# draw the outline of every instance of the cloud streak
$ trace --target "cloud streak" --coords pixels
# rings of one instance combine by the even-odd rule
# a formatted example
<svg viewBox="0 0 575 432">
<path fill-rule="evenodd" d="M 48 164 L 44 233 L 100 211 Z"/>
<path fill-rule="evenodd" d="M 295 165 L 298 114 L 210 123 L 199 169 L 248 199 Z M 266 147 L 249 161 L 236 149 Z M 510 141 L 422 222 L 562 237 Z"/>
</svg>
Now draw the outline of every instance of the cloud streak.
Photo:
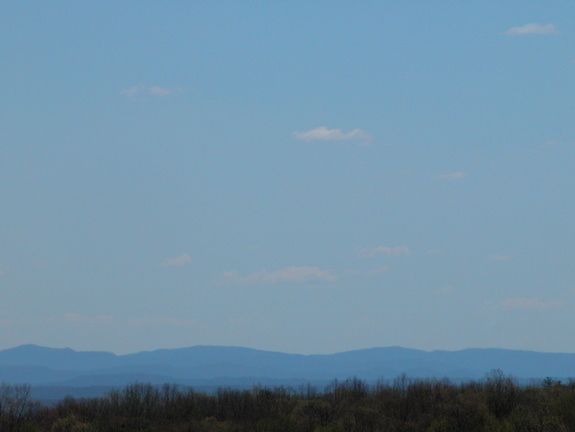
<svg viewBox="0 0 575 432">
<path fill-rule="evenodd" d="M 162 262 L 162 266 L 167 267 L 179 266 L 179 267 L 187 265 L 191 263 L 193 259 L 192 258 L 189 254 L 183 254 L 183 255 L 176 257 L 172 258 L 168 258 Z"/>
<path fill-rule="evenodd" d="M 305 141 L 333 141 L 356 140 L 370 140 L 371 136 L 361 129 L 354 129 L 348 132 L 344 132 L 340 129 L 329 129 L 323 126 L 304 132 L 294 132 L 293 135 L 298 139 Z"/>
<path fill-rule="evenodd" d="M 438 179 L 449 180 L 454 180 L 461 179 L 467 176 L 467 174 L 463 172 L 452 172 L 454 173 L 450 173 L 442 174 L 437 176 Z"/>
<path fill-rule="evenodd" d="M 505 34 L 510 35 L 544 35 L 555 34 L 559 33 L 558 29 L 554 25 L 550 23 L 544 25 L 536 23 L 529 23 L 527 24 L 513 27 L 507 30 Z"/>
<path fill-rule="evenodd" d="M 335 282 L 338 278 L 334 273 L 329 270 L 324 270 L 317 267 L 305 266 L 300 267 L 290 266 L 272 272 L 265 270 L 255 272 L 245 275 L 241 275 L 236 272 L 225 272 L 223 275 L 224 280 L 229 283 L 240 284 L 271 284 L 287 282 L 297 283 L 314 282 Z"/>
<path fill-rule="evenodd" d="M 130 98 L 134 98 L 147 96 L 162 97 L 170 95 L 177 93 L 181 93 L 186 90 L 182 88 L 170 88 L 158 86 L 151 86 L 149 87 L 141 85 L 137 85 L 139 86 L 134 86 L 121 90 L 120 94 L 126 97 Z"/>
</svg>

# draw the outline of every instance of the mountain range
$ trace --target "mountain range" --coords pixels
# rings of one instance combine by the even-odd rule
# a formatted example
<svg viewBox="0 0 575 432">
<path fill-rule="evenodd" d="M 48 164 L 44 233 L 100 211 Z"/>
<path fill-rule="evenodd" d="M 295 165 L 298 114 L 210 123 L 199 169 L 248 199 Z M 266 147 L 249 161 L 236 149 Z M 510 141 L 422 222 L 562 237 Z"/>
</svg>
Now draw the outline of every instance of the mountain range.
<svg viewBox="0 0 575 432">
<path fill-rule="evenodd" d="M 89 396 L 134 382 L 148 382 L 153 384 L 174 383 L 210 391 L 222 386 L 244 388 L 257 384 L 272 386 L 298 386 L 304 384 L 325 385 L 334 380 L 355 377 L 371 382 L 381 379 L 390 380 L 403 373 L 411 377 L 442 378 L 446 377 L 455 380 L 481 379 L 492 369 L 499 369 L 519 379 L 575 377 L 575 354 L 553 353 L 499 349 L 468 349 L 457 351 L 426 351 L 397 347 L 385 347 L 357 350 L 325 355 L 303 355 L 266 351 L 240 347 L 202 346 L 174 349 L 162 349 L 122 355 L 105 352 L 87 352 L 30 345 L 24 345 L 0 351 L 0 380 L 9 383 L 29 383 L 35 392 L 49 391 L 53 398 L 56 393 Z"/>
</svg>

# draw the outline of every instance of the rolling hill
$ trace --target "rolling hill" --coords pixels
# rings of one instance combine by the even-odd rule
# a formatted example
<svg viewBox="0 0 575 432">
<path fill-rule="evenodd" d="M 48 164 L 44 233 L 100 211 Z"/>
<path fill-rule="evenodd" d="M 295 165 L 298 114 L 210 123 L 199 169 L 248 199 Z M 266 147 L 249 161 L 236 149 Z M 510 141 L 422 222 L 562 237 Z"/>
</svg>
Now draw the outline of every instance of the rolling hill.
<svg viewBox="0 0 575 432">
<path fill-rule="evenodd" d="M 356 377 L 369 381 L 394 378 L 403 373 L 413 377 L 441 378 L 446 377 L 455 380 L 479 379 L 492 369 L 499 369 L 520 379 L 552 377 L 560 378 L 575 377 L 575 354 L 547 353 L 499 349 L 469 349 L 458 351 L 426 351 L 397 347 L 384 347 L 350 351 L 327 355 L 307 355 L 289 354 L 238 347 L 210 346 L 198 346 L 176 349 L 162 349 L 119 356 L 108 352 L 83 352 L 70 349 L 47 348 L 34 345 L 24 345 L 0 351 L 0 380 L 9 383 L 30 383 L 37 392 L 49 388 L 68 394 L 84 394 L 89 387 L 96 392 L 134 382 L 149 382 L 153 384 L 174 383 L 210 390 L 220 387 L 249 387 L 255 384 L 297 386 L 304 384 L 324 385 L 335 379 Z"/>
</svg>

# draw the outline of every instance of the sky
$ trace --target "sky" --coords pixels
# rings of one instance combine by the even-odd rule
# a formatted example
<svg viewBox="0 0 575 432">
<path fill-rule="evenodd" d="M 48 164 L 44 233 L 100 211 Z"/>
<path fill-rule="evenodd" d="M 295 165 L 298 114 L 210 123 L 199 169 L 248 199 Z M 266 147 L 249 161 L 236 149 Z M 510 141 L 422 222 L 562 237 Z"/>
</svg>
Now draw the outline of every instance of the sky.
<svg viewBox="0 0 575 432">
<path fill-rule="evenodd" d="M 293 353 L 316 354 L 395 345 L 426 350 L 454 350 L 487 347 L 575 353 L 575 25 L 575 3 L 568 1 L 277 1 L 20 1 L 0 3 L 0 350 L 26 344 L 123 353 L 198 345 L 240 346 Z"/>
</svg>

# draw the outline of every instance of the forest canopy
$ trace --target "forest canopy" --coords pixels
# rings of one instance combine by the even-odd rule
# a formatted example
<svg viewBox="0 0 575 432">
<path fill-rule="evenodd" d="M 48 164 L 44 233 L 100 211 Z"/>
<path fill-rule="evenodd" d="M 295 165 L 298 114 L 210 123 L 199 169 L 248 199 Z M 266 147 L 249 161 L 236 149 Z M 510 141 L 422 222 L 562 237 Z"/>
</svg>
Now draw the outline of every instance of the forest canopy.
<svg viewBox="0 0 575 432">
<path fill-rule="evenodd" d="M 515 379 L 499 370 L 493 370 L 482 380 L 456 384 L 446 379 L 413 379 L 404 374 L 390 381 L 380 381 L 372 385 L 356 378 L 333 382 L 321 392 L 311 385 L 294 389 L 281 387 L 271 388 L 256 386 L 249 390 L 221 388 L 214 395 L 175 385 L 156 386 L 145 383 L 135 383 L 101 397 L 84 399 L 68 397 L 53 405 L 45 406 L 31 400 L 29 386 L 3 384 L 0 388 L 0 431 L 102 432 L 131 431 L 197 432 L 235 431 L 287 432 L 424 431 L 434 432 L 451 431 L 562 431 L 575 430 L 575 381 L 562 382 L 549 378 L 527 385 L 519 385 Z"/>
</svg>

